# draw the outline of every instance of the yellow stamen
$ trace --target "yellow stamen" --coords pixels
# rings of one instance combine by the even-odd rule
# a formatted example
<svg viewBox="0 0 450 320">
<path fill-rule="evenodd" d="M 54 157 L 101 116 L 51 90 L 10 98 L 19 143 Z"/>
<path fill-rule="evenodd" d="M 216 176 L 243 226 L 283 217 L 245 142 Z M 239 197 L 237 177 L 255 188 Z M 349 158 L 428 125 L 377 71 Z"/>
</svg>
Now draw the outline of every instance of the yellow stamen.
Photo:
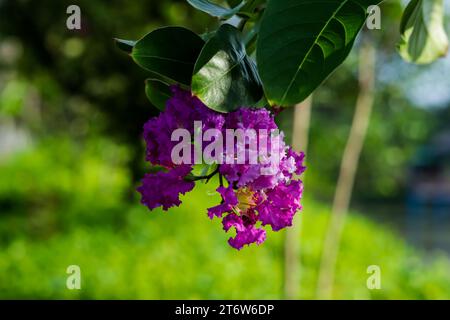
<svg viewBox="0 0 450 320">
<path fill-rule="evenodd" d="M 241 212 L 245 214 L 249 209 L 257 205 L 256 204 L 254 197 L 255 193 L 249 188 L 243 188 L 238 190 L 236 194 L 237 194 L 238 203 L 237 207 Z"/>
</svg>

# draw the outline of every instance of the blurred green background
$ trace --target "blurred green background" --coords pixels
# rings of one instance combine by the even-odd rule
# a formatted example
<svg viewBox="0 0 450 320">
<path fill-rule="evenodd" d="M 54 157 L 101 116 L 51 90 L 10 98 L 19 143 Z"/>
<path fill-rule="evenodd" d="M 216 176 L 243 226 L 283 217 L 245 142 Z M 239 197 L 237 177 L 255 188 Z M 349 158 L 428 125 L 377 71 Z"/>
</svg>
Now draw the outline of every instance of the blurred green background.
<svg viewBox="0 0 450 320">
<path fill-rule="evenodd" d="M 144 147 L 141 135 L 143 124 L 157 112 L 147 101 L 144 92 L 145 73 L 114 46 L 112 38 L 136 39 L 152 29 L 164 25 L 182 25 L 201 33 L 217 26 L 217 21 L 191 9 L 185 1 L 162 0 L 132 1 L 117 0 L 103 1 L 0 0 L 0 298 L 169 299 L 280 299 L 284 297 L 283 243 L 286 231 L 270 232 L 264 245 L 247 247 L 239 252 L 228 246 L 219 221 L 209 221 L 205 209 L 220 201 L 214 193 L 215 183 L 199 184 L 179 208 L 164 212 L 157 210 L 150 212 L 140 204 L 135 188 L 148 167 L 144 162 Z M 352 200 L 352 210 L 346 225 L 339 253 L 333 299 L 450 299 L 450 293 L 450 195 L 443 193 L 438 210 L 429 208 L 412 196 L 417 176 L 431 171 L 450 184 L 449 160 L 441 155 L 450 151 L 450 58 L 443 59 L 430 66 L 412 66 L 401 61 L 395 51 L 402 8 L 401 1 L 391 0 L 382 4 L 382 30 L 370 31 L 377 48 L 377 83 L 374 110 L 361 159 Z M 314 97 L 305 189 L 304 209 L 302 213 L 300 289 L 298 298 L 314 299 L 321 249 L 342 154 L 349 131 L 357 93 L 357 52 L 356 48 L 349 58 L 318 90 Z M 82 29 L 74 32 L 66 28 L 66 7 L 71 4 L 80 5 L 82 15 Z M 80 265 L 82 277 L 81 290 L 68 290 L 66 269 L 70 265 Z M 369 265 L 380 265 L 382 289 L 370 291 L 366 285 Z M 280 116 L 280 122 L 290 137 L 291 109 Z M 425 220 L 418 223 L 409 207 L 426 209 Z M 433 223 L 439 210 L 439 230 Z"/>
</svg>

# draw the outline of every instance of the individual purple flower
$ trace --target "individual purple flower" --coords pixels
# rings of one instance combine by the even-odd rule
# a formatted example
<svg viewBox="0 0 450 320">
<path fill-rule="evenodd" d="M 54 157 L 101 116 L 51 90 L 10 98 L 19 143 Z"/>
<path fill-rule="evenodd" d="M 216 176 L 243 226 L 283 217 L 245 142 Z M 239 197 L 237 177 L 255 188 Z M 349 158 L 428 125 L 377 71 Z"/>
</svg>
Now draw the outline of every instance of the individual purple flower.
<svg viewBox="0 0 450 320">
<path fill-rule="evenodd" d="M 238 204 L 238 200 L 232 187 L 224 188 L 226 187 L 220 186 L 217 190 L 217 192 L 221 195 L 223 200 L 222 203 L 214 207 L 208 209 L 208 215 L 212 220 L 214 216 L 218 217 L 222 217 L 223 213 L 229 212 L 232 211 L 233 207 L 237 205 Z"/>
<path fill-rule="evenodd" d="M 167 101 L 166 110 L 162 113 L 168 115 L 171 117 L 177 128 L 184 128 L 188 130 L 193 134 L 194 126 L 194 121 L 202 121 L 204 131 L 211 128 L 221 129 L 224 123 L 223 115 L 210 109 L 201 102 L 198 98 L 194 96 L 188 91 L 183 90 L 177 86 L 172 86 L 171 89 L 173 96 Z"/>
<path fill-rule="evenodd" d="M 227 232 L 234 227 L 236 232 L 236 237 L 230 237 L 228 243 L 233 247 L 239 250 L 245 245 L 249 245 L 253 243 L 261 244 L 266 239 L 266 231 L 260 228 L 256 228 L 255 225 L 258 221 L 257 213 L 253 209 L 256 204 L 255 199 L 256 193 L 247 188 L 239 189 L 235 191 L 230 185 L 228 188 L 220 187 L 217 190 L 222 196 L 223 201 L 221 205 L 208 209 L 208 213 L 211 219 L 215 216 L 220 217 L 224 216 L 222 222 L 224 230 Z"/>
<path fill-rule="evenodd" d="M 287 153 L 287 157 L 290 158 L 292 157 L 294 159 L 295 165 L 295 171 L 294 171 L 296 175 L 300 175 L 306 170 L 306 166 L 304 166 L 304 162 L 305 156 L 304 152 L 296 153 L 298 152 L 293 151 L 291 147 L 289 147 Z"/>
<path fill-rule="evenodd" d="M 245 153 L 246 159 L 246 163 L 240 163 L 228 161 L 220 167 L 220 171 L 228 181 L 238 187 L 250 186 L 255 190 L 273 187 L 278 183 L 280 170 L 279 166 L 280 160 L 285 154 L 285 146 L 282 132 L 277 136 L 272 136 L 272 131 L 277 132 L 278 128 L 273 117 L 267 109 L 249 109 L 243 108 L 234 112 L 227 114 L 224 128 L 229 129 L 237 129 L 247 133 L 254 133 L 245 135 L 246 141 L 237 141 L 234 147 L 232 154 L 225 152 L 225 159 L 229 160 L 233 160 L 240 151 Z M 249 162 L 251 156 L 257 159 L 256 163 Z M 260 144 L 263 140 L 266 142 L 264 146 Z M 272 143 L 275 143 L 272 149 Z M 272 153 L 274 148 L 275 154 Z"/>
<path fill-rule="evenodd" d="M 162 171 L 152 174 L 146 174 L 142 180 L 142 185 L 137 190 L 142 194 L 141 202 L 151 210 L 162 205 L 163 210 L 167 210 L 171 207 L 180 205 L 181 203 L 179 196 L 180 194 L 184 194 L 194 189 L 195 183 L 191 181 L 186 181 L 185 178 L 191 171 L 192 167 L 188 165 L 182 165 L 172 168 L 166 172 Z"/>
<path fill-rule="evenodd" d="M 253 129 L 257 130 L 261 129 L 274 130 L 278 129 L 273 116 L 267 109 L 261 109 L 241 108 L 236 111 L 227 114 L 226 123 L 226 129 Z"/>
<path fill-rule="evenodd" d="M 146 160 L 155 165 L 161 165 L 169 168 L 174 166 L 171 157 L 171 151 L 174 145 L 171 141 L 171 135 L 174 125 L 170 116 L 166 115 L 164 112 L 159 117 L 150 119 L 144 126 L 144 132 L 143 136 L 147 146 L 146 153 Z"/>
<path fill-rule="evenodd" d="M 237 214 L 233 213 L 228 214 L 222 221 L 224 230 L 227 232 L 233 227 L 235 228 L 236 232 L 236 236 L 229 238 L 228 243 L 233 247 L 239 250 L 245 245 L 249 245 L 253 243 L 260 244 L 264 242 L 266 238 L 266 230 L 259 228 L 255 228 L 256 218 L 255 214 L 250 211 L 246 215 L 238 216 Z"/>
<path fill-rule="evenodd" d="M 259 213 L 258 217 L 263 225 L 270 225 L 273 231 L 278 231 L 286 227 L 292 226 L 292 220 L 297 211 L 301 209 L 300 199 L 301 199 L 303 188 L 302 182 L 298 180 L 293 180 L 286 184 L 282 183 L 276 186 L 275 188 L 264 191 L 264 200 L 256 206 L 255 210 Z"/>
</svg>

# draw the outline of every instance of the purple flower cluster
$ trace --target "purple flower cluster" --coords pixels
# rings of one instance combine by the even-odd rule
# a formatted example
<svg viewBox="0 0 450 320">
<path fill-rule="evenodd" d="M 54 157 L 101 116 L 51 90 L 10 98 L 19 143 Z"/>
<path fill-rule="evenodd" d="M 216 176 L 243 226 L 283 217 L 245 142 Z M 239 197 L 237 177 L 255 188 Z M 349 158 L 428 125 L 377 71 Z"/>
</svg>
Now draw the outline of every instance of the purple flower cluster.
<svg viewBox="0 0 450 320">
<path fill-rule="evenodd" d="M 171 158 L 171 152 L 177 142 L 171 141 L 171 136 L 173 131 L 180 128 L 187 129 L 192 136 L 194 133 L 194 121 L 202 121 L 203 126 L 202 131 L 214 128 L 221 129 L 226 121 L 222 115 L 206 107 L 198 98 L 194 97 L 188 92 L 173 85 L 172 90 L 173 95 L 167 102 L 166 110 L 157 117 L 149 120 L 144 126 L 144 138 L 147 145 L 146 160 L 155 165 L 160 165 L 171 169 L 175 165 Z"/>
<path fill-rule="evenodd" d="M 252 243 L 260 244 L 266 240 L 266 231 L 263 226 L 270 225 L 274 232 L 292 225 L 293 216 L 301 207 L 300 203 L 303 186 L 301 180 L 294 180 L 294 175 L 301 175 L 305 169 L 303 165 L 304 153 L 298 154 L 285 144 L 282 131 L 273 139 L 270 131 L 278 129 L 273 117 L 268 110 L 243 108 L 227 114 L 222 114 L 209 109 L 197 98 L 177 87 L 172 87 L 173 96 L 167 102 L 166 110 L 157 117 L 149 120 L 144 127 L 144 138 L 147 144 L 146 158 L 151 164 L 162 166 L 166 170 L 153 174 L 148 174 L 142 179 L 142 184 L 138 189 L 142 196 L 142 203 L 150 209 L 161 207 L 165 210 L 171 207 L 181 205 L 179 195 L 191 191 L 195 185 L 191 178 L 193 158 L 190 164 L 175 164 L 172 159 L 172 150 L 178 142 L 171 140 L 173 130 L 184 128 L 194 135 L 194 121 L 202 121 L 202 130 L 217 129 L 224 133 L 229 129 L 253 129 L 257 134 L 235 142 L 231 152 L 227 147 L 220 156 L 223 160 L 218 167 L 218 172 L 225 180 L 226 186 L 221 184 L 217 191 L 223 200 L 220 204 L 208 209 L 208 215 L 212 220 L 214 217 L 221 218 L 225 233 L 234 228 L 235 236 L 230 238 L 228 242 L 232 247 L 239 249 Z M 256 163 L 235 163 L 232 158 L 241 150 L 248 156 L 255 155 L 261 160 Z M 266 161 L 275 154 L 278 154 L 278 161 Z M 261 141 L 266 141 L 265 152 L 261 152 Z"/>
<path fill-rule="evenodd" d="M 192 171 L 192 166 L 186 165 L 181 165 L 171 169 L 166 172 L 161 171 L 153 174 L 146 174 L 142 180 L 142 184 L 138 189 L 142 196 L 141 202 L 150 209 L 153 209 L 161 206 L 164 210 L 168 210 L 171 206 L 178 206 L 182 203 L 179 198 L 179 194 L 184 194 L 194 189 L 195 183 L 191 181 L 186 181 L 184 178 Z"/>
</svg>

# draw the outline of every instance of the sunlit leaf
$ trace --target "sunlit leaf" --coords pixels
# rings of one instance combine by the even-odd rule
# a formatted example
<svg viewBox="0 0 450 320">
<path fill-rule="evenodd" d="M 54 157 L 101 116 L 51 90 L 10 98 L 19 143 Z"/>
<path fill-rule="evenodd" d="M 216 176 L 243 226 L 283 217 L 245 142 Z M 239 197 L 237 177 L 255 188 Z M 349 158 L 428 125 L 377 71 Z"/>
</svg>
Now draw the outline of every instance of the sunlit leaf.
<svg viewBox="0 0 450 320">
<path fill-rule="evenodd" d="M 444 13 L 443 0 L 412 0 L 407 7 L 402 18 L 401 27 L 402 38 L 399 44 L 399 52 L 403 59 L 409 62 L 420 64 L 426 64 L 434 61 L 441 57 L 445 56 L 448 50 L 448 39 L 444 27 Z"/>
<path fill-rule="evenodd" d="M 195 8 L 209 14 L 209 15 L 223 19 L 227 19 L 238 13 L 241 8 L 245 5 L 246 1 L 235 1 L 233 8 L 226 8 L 207 0 L 187 0 L 188 3 Z"/>
<path fill-rule="evenodd" d="M 129 54 L 131 53 L 133 48 L 136 43 L 136 41 L 120 39 L 116 38 L 114 39 L 117 47 L 123 51 Z"/>
<path fill-rule="evenodd" d="M 208 41 L 201 53 L 195 67 L 192 82 L 192 92 L 197 96 L 211 109 L 221 112 L 229 112 L 235 110 L 241 106 L 251 106 L 257 103 L 262 97 L 262 91 L 261 82 L 256 69 L 254 61 L 247 56 L 244 45 L 241 40 L 240 33 L 236 28 L 227 24 L 223 24 L 218 30 L 215 36 Z"/>
<path fill-rule="evenodd" d="M 348 55 L 359 31 L 366 20 L 368 6 L 378 4 L 381 0 L 269 0 L 261 24 L 257 45 L 257 62 L 260 75 L 263 82 L 266 96 L 272 105 L 290 106 L 300 102 L 308 97 Z"/>
</svg>

